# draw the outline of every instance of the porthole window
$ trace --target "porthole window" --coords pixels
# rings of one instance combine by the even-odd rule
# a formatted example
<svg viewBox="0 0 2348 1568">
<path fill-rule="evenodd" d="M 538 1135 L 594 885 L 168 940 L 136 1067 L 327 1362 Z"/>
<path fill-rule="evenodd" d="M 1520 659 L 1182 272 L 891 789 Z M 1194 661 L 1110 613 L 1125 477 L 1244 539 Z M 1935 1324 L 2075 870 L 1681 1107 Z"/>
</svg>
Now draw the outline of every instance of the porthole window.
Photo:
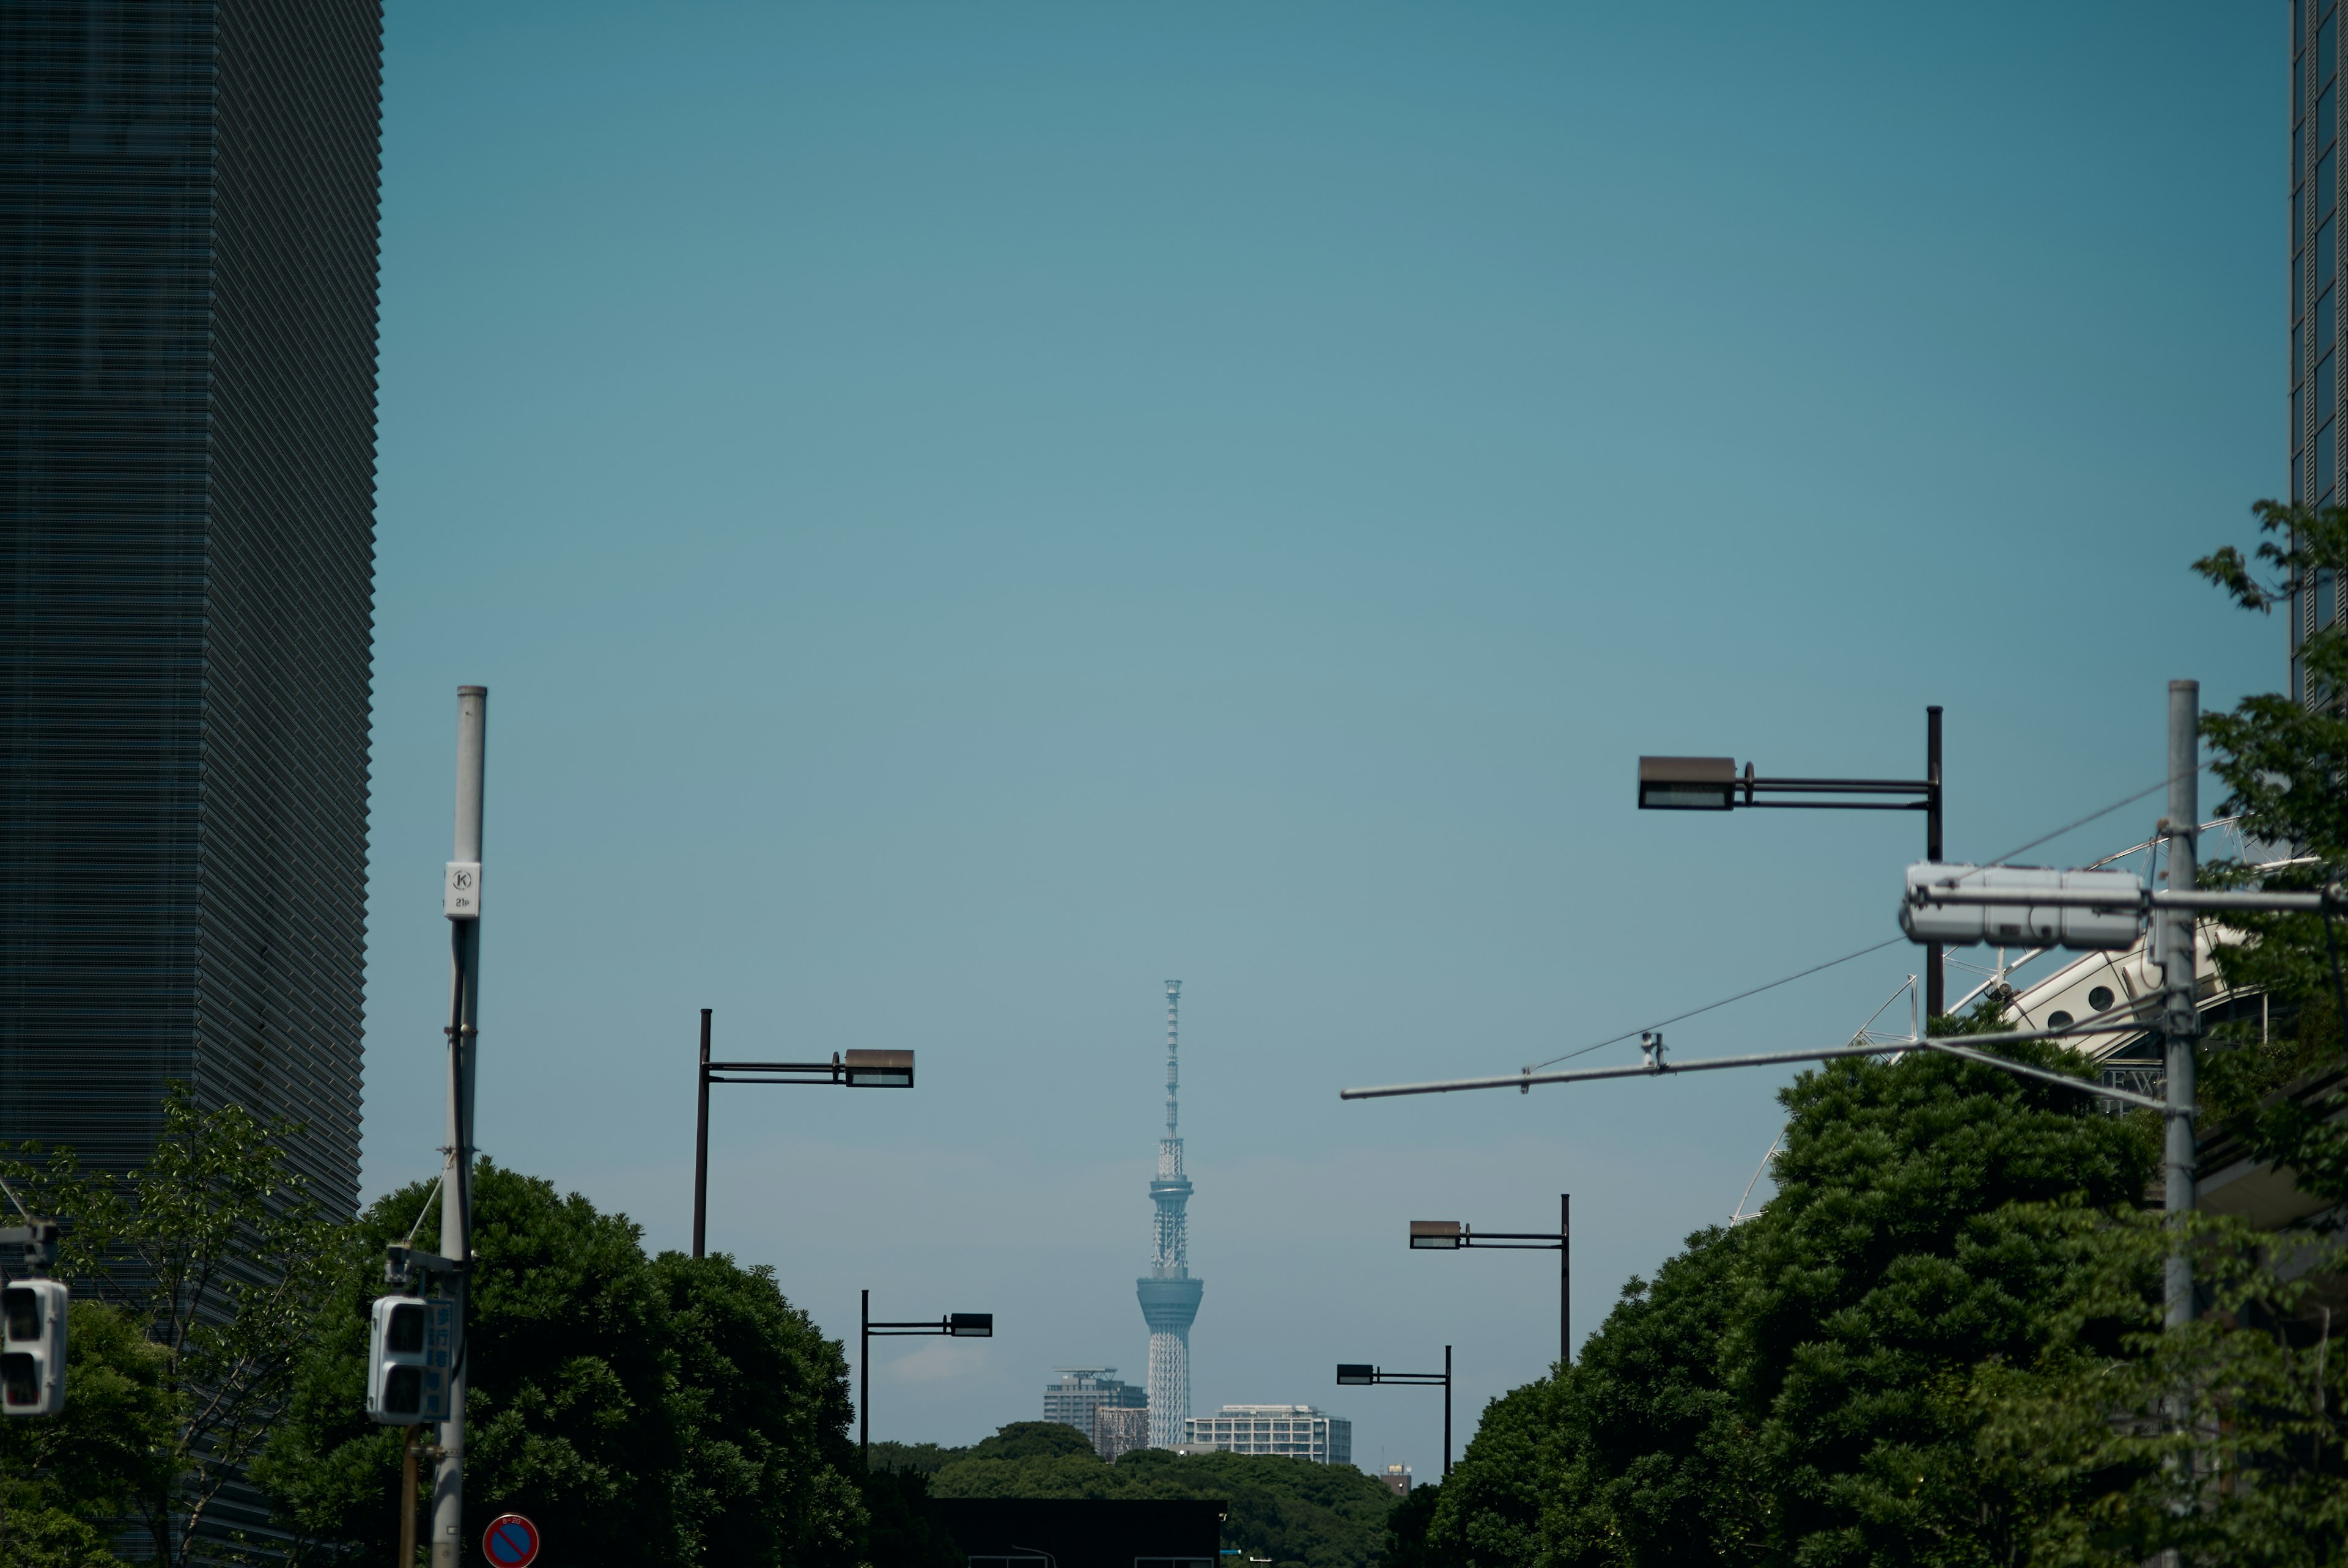
<svg viewBox="0 0 2348 1568">
<path fill-rule="evenodd" d="M 2088 997 L 2089 1007 L 2096 1012 L 2103 1012 L 2112 1008 L 2115 1002 L 2115 994 L 2109 988 L 2098 986 L 2091 990 Z"/>
<path fill-rule="evenodd" d="M 2073 1015 L 2067 1011 L 2058 1010 L 2048 1015 L 2047 1025 L 2049 1029 L 2058 1030 L 2068 1028 L 2075 1020 Z"/>
</svg>

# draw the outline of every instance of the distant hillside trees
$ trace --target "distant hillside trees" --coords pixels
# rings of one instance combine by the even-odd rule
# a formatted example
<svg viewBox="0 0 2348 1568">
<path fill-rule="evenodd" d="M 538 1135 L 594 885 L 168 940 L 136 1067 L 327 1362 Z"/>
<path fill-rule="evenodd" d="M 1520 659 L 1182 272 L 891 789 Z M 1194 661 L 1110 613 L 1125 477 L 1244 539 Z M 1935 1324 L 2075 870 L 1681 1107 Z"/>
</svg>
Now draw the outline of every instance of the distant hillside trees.
<svg viewBox="0 0 2348 1568">
<path fill-rule="evenodd" d="M 939 1468 L 932 1484 L 937 1498 L 1217 1499 L 1229 1502 L 1225 1546 L 1251 1555 L 1311 1568 L 1365 1568 L 1379 1557 L 1385 1542 L 1385 1522 L 1396 1501 L 1384 1483 L 1350 1466 L 1321 1464 L 1287 1457 L 1220 1453 L 1184 1455 L 1149 1448 L 1128 1452 L 1112 1464 L 1100 1460 L 1083 1432 L 1061 1422 L 1015 1422 Z"/>
</svg>

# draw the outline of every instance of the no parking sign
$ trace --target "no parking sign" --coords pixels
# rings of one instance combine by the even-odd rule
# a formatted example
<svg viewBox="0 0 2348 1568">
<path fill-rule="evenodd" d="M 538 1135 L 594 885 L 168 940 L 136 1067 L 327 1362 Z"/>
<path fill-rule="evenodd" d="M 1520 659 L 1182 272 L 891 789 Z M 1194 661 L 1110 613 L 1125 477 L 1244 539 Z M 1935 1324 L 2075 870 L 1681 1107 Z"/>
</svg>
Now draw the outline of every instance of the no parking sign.
<svg viewBox="0 0 2348 1568">
<path fill-rule="evenodd" d="M 495 1519 L 488 1528 L 483 1542 L 483 1551 L 488 1561 L 497 1568 L 526 1568 L 537 1558 L 541 1543 L 540 1534 L 533 1523 L 522 1515 L 509 1513 Z"/>
</svg>

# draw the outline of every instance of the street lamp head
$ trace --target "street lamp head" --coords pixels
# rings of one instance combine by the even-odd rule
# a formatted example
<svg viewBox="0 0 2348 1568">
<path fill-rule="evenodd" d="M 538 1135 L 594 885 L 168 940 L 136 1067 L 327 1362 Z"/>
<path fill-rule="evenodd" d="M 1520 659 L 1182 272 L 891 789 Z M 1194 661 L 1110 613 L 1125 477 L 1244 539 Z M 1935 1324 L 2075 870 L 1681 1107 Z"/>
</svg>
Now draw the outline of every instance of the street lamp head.
<svg viewBox="0 0 2348 1568">
<path fill-rule="evenodd" d="M 1376 1368 L 1371 1364 L 1338 1364 L 1336 1370 L 1336 1384 L 1349 1386 L 1373 1384 L 1375 1380 Z"/>
<path fill-rule="evenodd" d="M 1409 1223 L 1409 1245 L 1412 1249 L 1451 1250 L 1459 1248 L 1463 1244 L 1463 1227 L 1458 1221 L 1432 1221 L 1414 1220 Z"/>
<path fill-rule="evenodd" d="M 1729 810 L 1734 808 L 1737 778 L 1735 759 L 1724 757 L 1642 756 L 1639 760 L 1639 809 L 1689 810 Z"/>
<path fill-rule="evenodd" d="M 976 1313 L 953 1313 L 947 1318 L 947 1332 L 950 1337 L 992 1337 L 993 1314 Z"/>
<path fill-rule="evenodd" d="M 843 1068 L 846 1085 L 853 1087 L 912 1087 L 914 1080 L 914 1054 L 911 1050 L 851 1050 L 843 1053 Z"/>
</svg>

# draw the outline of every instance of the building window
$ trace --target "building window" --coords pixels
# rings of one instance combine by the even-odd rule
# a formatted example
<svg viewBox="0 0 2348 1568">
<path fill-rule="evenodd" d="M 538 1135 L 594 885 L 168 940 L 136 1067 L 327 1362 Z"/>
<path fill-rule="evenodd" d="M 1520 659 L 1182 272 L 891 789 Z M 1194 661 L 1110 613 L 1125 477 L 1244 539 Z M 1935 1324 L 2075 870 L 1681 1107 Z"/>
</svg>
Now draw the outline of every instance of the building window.
<svg viewBox="0 0 2348 1568">
<path fill-rule="evenodd" d="M 2325 153 L 2317 163 L 2313 197 L 2315 217 L 2320 223 L 2331 215 L 2336 204 L 2336 149 Z"/>
<path fill-rule="evenodd" d="M 2331 504 L 2334 475 L 2333 448 L 2334 425 L 2327 422 L 2320 426 L 2315 440 L 2314 471 L 2312 487 L 2319 497 L 2319 504 Z"/>
<path fill-rule="evenodd" d="M 2318 97 L 2316 112 L 2309 135 L 2311 142 L 2319 150 L 2330 148 L 2335 139 L 2337 83 L 2325 88 Z"/>
<path fill-rule="evenodd" d="M 2315 275 L 2319 287 L 2329 282 L 2333 274 L 2334 251 L 2334 224 L 2327 220 L 2317 231 L 2315 248 Z"/>
<path fill-rule="evenodd" d="M 2336 10 L 2320 23 L 2316 42 L 2315 74 L 2318 88 L 2330 84 L 2335 74 L 2337 60 L 2337 33 L 2338 15 Z"/>
</svg>

